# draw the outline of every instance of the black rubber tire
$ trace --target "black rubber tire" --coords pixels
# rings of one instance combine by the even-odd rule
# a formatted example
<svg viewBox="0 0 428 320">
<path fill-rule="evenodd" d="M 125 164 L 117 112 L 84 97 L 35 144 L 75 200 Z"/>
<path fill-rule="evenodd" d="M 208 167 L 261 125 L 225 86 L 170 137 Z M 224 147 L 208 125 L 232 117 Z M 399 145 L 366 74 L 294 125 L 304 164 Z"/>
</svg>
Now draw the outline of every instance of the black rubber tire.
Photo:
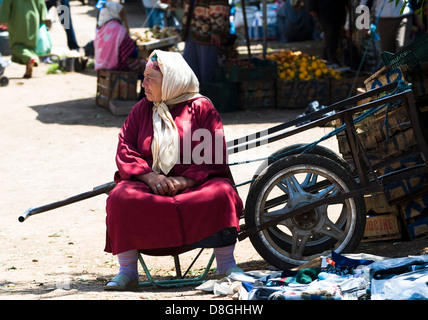
<svg viewBox="0 0 428 320">
<path fill-rule="evenodd" d="M 0 77 L 0 86 L 7 86 L 9 83 L 9 79 L 6 77 Z"/>
<path fill-rule="evenodd" d="M 250 240 L 258 253 L 269 263 L 280 269 L 286 269 L 294 267 L 333 250 L 338 253 L 351 252 L 358 246 L 363 236 L 365 227 L 365 210 L 364 195 L 345 200 L 335 223 L 330 219 L 328 209 L 330 205 L 318 207 L 312 211 L 282 222 L 289 224 L 288 231 L 291 235 L 285 233 L 279 225 L 260 231 L 250 236 Z M 245 222 L 248 230 L 266 221 L 264 207 L 270 194 L 278 182 L 283 181 L 298 174 L 302 175 L 320 177 L 336 191 L 342 193 L 350 192 L 357 189 L 358 185 L 349 171 L 335 161 L 326 157 L 314 154 L 301 154 L 284 157 L 274 162 L 261 172 L 250 188 L 245 207 Z M 315 201 L 322 194 L 317 191 L 302 190 L 301 194 L 294 198 L 287 199 L 280 204 L 286 203 L 291 206 L 291 211 L 297 206 Z M 304 244 L 297 255 L 292 251 L 297 248 L 292 243 L 296 240 L 301 243 L 305 240 Z M 329 231 L 337 234 L 338 239 L 328 235 Z M 298 234 L 305 234 L 304 238 L 299 239 Z M 287 210 L 284 205 L 284 209 L 279 210 Z"/>
<path fill-rule="evenodd" d="M 292 155 L 299 154 L 302 152 L 302 148 L 307 145 L 302 143 L 303 144 L 296 144 L 284 147 L 271 154 L 268 159 L 264 160 L 259 166 L 253 176 L 254 181 L 257 177 L 265 168 L 281 158 Z M 317 154 L 325 157 L 337 162 L 337 163 L 341 165 L 348 170 L 351 171 L 349 164 L 338 154 L 332 150 L 327 148 L 323 146 L 316 145 L 312 147 L 312 148 L 305 152 L 305 154 Z"/>
</svg>

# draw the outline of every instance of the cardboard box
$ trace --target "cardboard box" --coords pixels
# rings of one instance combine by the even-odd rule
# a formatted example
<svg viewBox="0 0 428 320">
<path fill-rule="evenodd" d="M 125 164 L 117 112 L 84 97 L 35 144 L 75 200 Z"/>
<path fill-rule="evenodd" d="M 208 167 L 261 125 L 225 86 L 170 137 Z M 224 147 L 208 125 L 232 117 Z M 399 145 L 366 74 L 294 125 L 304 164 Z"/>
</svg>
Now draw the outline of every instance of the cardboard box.
<svg viewBox="0 0 428 320">
<path fill-rule="evenodd" d="M 364 197 L 366 209 L 367 214 L 381 214 L 385 213 L 398 212 L 398 210 L 395 206 L 388 203 L 384 193 L 379 193 L 371 195 Z"/>
<path fill-rule="evenodd" d="M 398 239 L 402 237 L 400 225 L 396 214 L 392 213 L 388 213 L 390 214 L 385 214 L 373 216 L 368 216 L 366 220 L 366 225 L 363 240 L 367 242 L 370 241 Z"/>
</svg>

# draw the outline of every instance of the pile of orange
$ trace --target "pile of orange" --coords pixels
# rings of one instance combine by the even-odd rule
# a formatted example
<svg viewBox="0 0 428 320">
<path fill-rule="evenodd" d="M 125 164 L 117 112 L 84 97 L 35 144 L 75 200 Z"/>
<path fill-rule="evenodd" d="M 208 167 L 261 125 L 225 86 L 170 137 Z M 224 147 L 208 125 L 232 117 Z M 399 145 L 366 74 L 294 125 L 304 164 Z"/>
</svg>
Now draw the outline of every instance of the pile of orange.
<svg viewBox="0 0 428 320">
<path fill-rule="evenodd" d="M 324 61 L 318 58 L 305 54 L 300 51 L 282 50 L 279 52 L 266 55 L 266 59 L 268 59 L 276 61 L 278 66 L 278 78 L 289 81 L 306 81 L 316 79 L 331 77 L 339 80 L 341 77 L 340 71 L 327 67 Z"/>
</svg>

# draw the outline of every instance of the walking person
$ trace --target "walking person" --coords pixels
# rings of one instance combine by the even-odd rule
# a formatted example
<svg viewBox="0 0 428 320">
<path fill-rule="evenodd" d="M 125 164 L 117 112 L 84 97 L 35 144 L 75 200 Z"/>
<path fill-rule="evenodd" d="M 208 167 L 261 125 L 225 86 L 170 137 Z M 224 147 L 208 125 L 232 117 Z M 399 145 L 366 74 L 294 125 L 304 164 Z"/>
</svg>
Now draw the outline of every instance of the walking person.
<svg viewBox="0 0 428 320">
<path fill-rule="evenodd" d="M 32 78 L 33 66 L 37 66 L 40 62 L 39 58 L 35 51 L 37 45 L 39 26 L 44 23 L 49 27 L 50 23 L 47 18 L 47 8 L 44 0 L 3 0 L 0 5 L 0 22 L 6 23 L 8 27 L 9 37 L 9 42 L 12 53 L 12 61 L 27 66 L 23 78 Z"/>
<path fill-rule="evenodd" d="M 182 25 L 182 40 L 185 41 L 185 46 L 183 56 L 198 78 L 199 82 L 204 82 L 213 81 L 215 69 L 217 65 L 221 44 L 226 41 L 229 31 L 229 5 L 228 0 L 185 0 L 185 10 Z"/>
</svg>

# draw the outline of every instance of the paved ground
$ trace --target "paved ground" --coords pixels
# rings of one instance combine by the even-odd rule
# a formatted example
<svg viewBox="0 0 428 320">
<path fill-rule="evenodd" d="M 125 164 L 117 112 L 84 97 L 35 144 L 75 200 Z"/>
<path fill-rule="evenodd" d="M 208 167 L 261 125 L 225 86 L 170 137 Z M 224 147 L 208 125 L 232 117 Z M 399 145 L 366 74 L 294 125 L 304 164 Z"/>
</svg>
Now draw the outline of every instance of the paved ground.
<svg viewBox="0 0 428 320">
<path fill-rule="evenodd" d="M 2 199 L 0 210 L 0 239 L 2 246 L 0 253 L 0 299 L 26 299 L 30 300 L 47 299 L 155 300 L 164 299 L 231 299 L 198 292 L 193 287 L 163 290 L 147 288 L 134 293 L 121 293 L 103 292 L 102 284 L 117 273 L 118 267 L 115 257 L 103 252 L 105 235 L 105 195 L 103 195 L 33 217 L 24 223 L 18 223 L 18 216 L 30 207 L 42 205 L 90 190 L 94 187 L 112 180 L 115 169 L 114 159 L 118 131 L 125 118 L 114 116 L 107 110 L 95 105 L 96 75 L 92 69 L 84 72 L 52 75 L 45 74 L 50 65 L 44 64 L 34 70 L 34 78 L 27 80 L 22 79 L 25 67 L 13 63 L 4 72 L 10 79 L 9 86 L 0 88 L 0 118 L 2 122 L 0 129 L 2 156 L 0 160 L 0 192 Z M 266 109 L 222 114 L 228 141 L 294 118 L 304 110 Z M 79 1 L 72 1 L 72 15 L 78 41 L 81 46 L 93 39 L 95 30 L 95 10 L 88 6 L 80 6 Z M 253 159 L 272 152 L 283 146 L 304 142 L 311 142 L 331 129 L 317 128 L 260 149 L 244 152 L 230 161 Z M 381 255 L 400 256 L 403 252 L 417 254 L 424 250 L 427 242 L 363 244 L 358 250 Z M 236 255 L 239 265 L 245 270 L 256 270 L 269 268 L 248 241 L 237 243 Z M 147 258 L 154 273 L 161 275 L 170 274 L 173 266 L 172 258 Z M 60 52 L 66 49 L 65 31 L 56 22 L 51 29 L 55 52 Z M 250 179 L 258 163 L 233 167 L 233 173 L 237 183 Z M 138 26 L 143 16 L 140 6 L 133 5 L 129 11 L 131 27 Z M 336 140 L 326 141 L 323 145 L 337 151 Z M 245 202 L 247 190 L 244 186 L 239 191 Z M 205 260 L 211 253 L 207 252 L 202 256 Z M 185 256 L 184 262 L 190 261 L 190 257 Z"/>
</svg>

